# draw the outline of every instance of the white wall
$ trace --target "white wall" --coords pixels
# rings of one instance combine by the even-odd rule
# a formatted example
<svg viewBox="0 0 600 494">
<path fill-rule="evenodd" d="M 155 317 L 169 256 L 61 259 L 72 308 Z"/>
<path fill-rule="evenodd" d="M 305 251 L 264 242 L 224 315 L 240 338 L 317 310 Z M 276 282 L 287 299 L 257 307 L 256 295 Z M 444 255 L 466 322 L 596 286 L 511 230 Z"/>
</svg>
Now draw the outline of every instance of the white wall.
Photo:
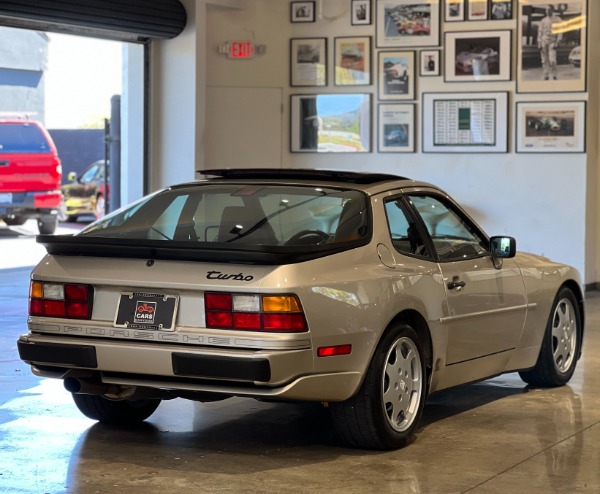
<svg viewBox="0 0 600 494">
<path fill-rule="evenodd" d="M 432 182 L 445 189 L 467 208 L 490 234 L 509 234 L 516 237 L 519 249 L 541 254 L 578 267 L 588 285 L 599 280 L 596 250 L 596 230 L 600 229 L 598 216 L 595 211 L 595 195 L 600 186 L 596 172 L 597 147 L 588 145 L 588 154 L 518 154 L 514 152 L 514 110 L 516 101 L 536 100 L 550 101 L 587 99 L 587 93 L 527 95 L 516 93 L 515 82 L 445 83 L 442 77 L 419 78 L 417 89 L 417 131 L 421 128 L 420 97 L 423 92 L 509 91 L 509 154 L 422 154 L 420 143 L 415 154 L 380 154 L 375 151 L 368 154 L 293 154 L 289 152 L 289 94 L 353 92 L 351 88 L 334 87 L 331 67 L 327 88 L 289 88 L 289 39 L 300 37 L 326 37 L 328 41 L 328 58 L 332 67 L 334 37 L 371 35 L 375 44 L 375 26 L 351 26 L 349 16 L 350 0 L 330 0 L 317 2 L 320 16 L 314 24 L 289 23 L 289 2 L 282 0 L 219 1 L 183 0 L 190 18 L 184 34 L 172 40 L 155 44 L 153 101 L 157 104 L 153 114 L 153 187 L 194 178 L 194 168 L 211 168 L 211 163 L 204 163 L 204 148 L 209 149 L 212 143 L 203 141 L 204 127 L 221 118 L 217 110 L 205 116 L 203 102 L 207 86 L 214 88 L 281 88 L 284 96 L 281 167 L 322 168 L 388 172 Z M 218 53 L 219 43 L 245 39 L 266 45 L 266 54 L 250 60 L 230 60 Z M 516 21 L 454 23 L 442 26 L 442 30 L 513 29 L 513 45 L 516 45 Z M 592 140 L 598 135 L 597 110 L 598 76 L 594 74 L 590 63 L 590 74 L 594 79 L 592 108 L 588 108 L 588 124 L 593 131 Z M 373 120 L 376 124 L 376 84 L 356 91 L 373 93 Z M 600 9 L 595 4 L 589 9 L 590 26 L 600 19 Z M 244 164 L 244 149 L 239 149 L 239 166 Z M 375 48 L 372 59 L 375 68 L 377 60 L 377 52 Z M 591 40 L 597 46 L 598 36 L 594 33 Z M 513 79 L 516 71 L 513 56 Z M 195 30 L 194 23 L 204 27 Z"/>
</svg>

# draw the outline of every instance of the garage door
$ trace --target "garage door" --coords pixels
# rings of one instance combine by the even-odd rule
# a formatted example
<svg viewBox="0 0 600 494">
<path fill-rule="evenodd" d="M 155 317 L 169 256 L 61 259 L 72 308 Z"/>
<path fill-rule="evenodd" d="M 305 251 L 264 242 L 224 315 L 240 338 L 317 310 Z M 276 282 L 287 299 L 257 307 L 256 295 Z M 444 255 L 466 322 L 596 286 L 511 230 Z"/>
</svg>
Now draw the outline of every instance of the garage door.
<svg viewBox="0 0 600 494">
<path fill-rule="evenodd" d="M 179 0 L 8 0 L 0 0 L 0 25 L 34 30 L 84 35 L 129 42 L 144 42 L 154 39 L 173 38 L 182 32 L 186 22 L 186 12 Z"/>
</svg>

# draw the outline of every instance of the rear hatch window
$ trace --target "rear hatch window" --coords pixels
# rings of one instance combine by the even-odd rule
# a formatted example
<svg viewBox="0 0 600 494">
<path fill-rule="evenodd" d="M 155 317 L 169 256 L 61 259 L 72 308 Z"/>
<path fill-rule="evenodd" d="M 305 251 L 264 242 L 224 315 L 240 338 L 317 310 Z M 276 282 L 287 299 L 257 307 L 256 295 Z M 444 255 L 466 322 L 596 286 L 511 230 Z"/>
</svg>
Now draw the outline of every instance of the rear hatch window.
<svg viewBox="0 0 600 494">
<path fill-rule="evenodd" d="M 48 142 L 45 136 L 41 130 L 37 125 L 26 123 L 4 123 L 0 125 L 0 153 L 49 153 L 52 151 Z"/>
<path fill-rule="evenodd" d="M 79 236 L 95 236 L 166 241 L 180 241 L 198 243 L 222 243 L 271 246 L 320 245 L 360 239 L 366 234 L 367 217 L 365 196 L 360 192 L 353 190 L 343 190 L 314 187 L 242 184 L 238 185 L 211 185 L 172 189 L 155 195 L 141 203 L 109 216 L 81 232 Z"/>
</svg>

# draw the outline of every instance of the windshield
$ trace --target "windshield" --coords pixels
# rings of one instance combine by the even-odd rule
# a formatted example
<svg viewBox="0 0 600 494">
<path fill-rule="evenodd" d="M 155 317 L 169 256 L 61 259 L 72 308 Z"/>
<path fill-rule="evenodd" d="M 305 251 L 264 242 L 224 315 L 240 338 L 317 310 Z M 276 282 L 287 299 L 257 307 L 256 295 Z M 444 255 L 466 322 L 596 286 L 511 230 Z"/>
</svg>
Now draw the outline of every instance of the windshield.
<svg viewBox="0 0 600 494">
<path fill-rule="evenodd" d="M 201 243 L 227 243 L 230 249 L 237 245 L 278 246 L 322 246 L 364 239 L 369 234 L 366 196 L 359 191 L 310 186 L 300 186 L 249 184 L 204 185 L 200 184 L 164 190 L 123 209 L 109 215 L 80 232 L 78 236 L 110 238 L 139 239 Z"/>
</svg>

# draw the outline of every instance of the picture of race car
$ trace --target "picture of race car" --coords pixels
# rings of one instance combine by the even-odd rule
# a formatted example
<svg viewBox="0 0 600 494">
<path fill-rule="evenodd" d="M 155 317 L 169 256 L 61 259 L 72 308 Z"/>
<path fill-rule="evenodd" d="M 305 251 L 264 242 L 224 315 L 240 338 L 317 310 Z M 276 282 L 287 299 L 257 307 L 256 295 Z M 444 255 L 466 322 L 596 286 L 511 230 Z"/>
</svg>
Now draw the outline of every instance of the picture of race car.
<svg viewBox="0 0 600 494">
<path fill-rule="evenodd" d="M 535 117 L 529 117 L 527 120 L 527 126 L 536 130 L 549 130 L 555 132 L 557 132 L 561 130 L 563 126 L 563 121 L 557 117 L 549 116 L 537 116 Z"/>
<path fill-rule="evenodd" d="M 456 68 L 458 73 L 466 75 L 497 74 L 499 73 L 499 55 L 497 51 L 492 48 L 487 47 L 480 50 L 470 51 L 461 51 L 456 58 Z"/>
<path fill-rule="evenodd" d="M 568 57 L 569 61 L 574 67 L 579 68 L 581 65 L 581 47 L 579 46 L 575 46 L 570 52 Z"/>
<path fill-rule="evenodd" d="M 408 80 L 408 75 L 409 69 L 408 65 L 402 62 L 397 63 L 389 62 L 384 63 L 384 70 L 387 81 L 391 81 L 398 80 L 404 81 Z"/>
<path fill-rule="evenodd" d="M 401 34 L 410 35 L 430 35 L 430 27 L 421 21 L 404 20 L 397 23 L 398 32 Z"/>
</svg>

